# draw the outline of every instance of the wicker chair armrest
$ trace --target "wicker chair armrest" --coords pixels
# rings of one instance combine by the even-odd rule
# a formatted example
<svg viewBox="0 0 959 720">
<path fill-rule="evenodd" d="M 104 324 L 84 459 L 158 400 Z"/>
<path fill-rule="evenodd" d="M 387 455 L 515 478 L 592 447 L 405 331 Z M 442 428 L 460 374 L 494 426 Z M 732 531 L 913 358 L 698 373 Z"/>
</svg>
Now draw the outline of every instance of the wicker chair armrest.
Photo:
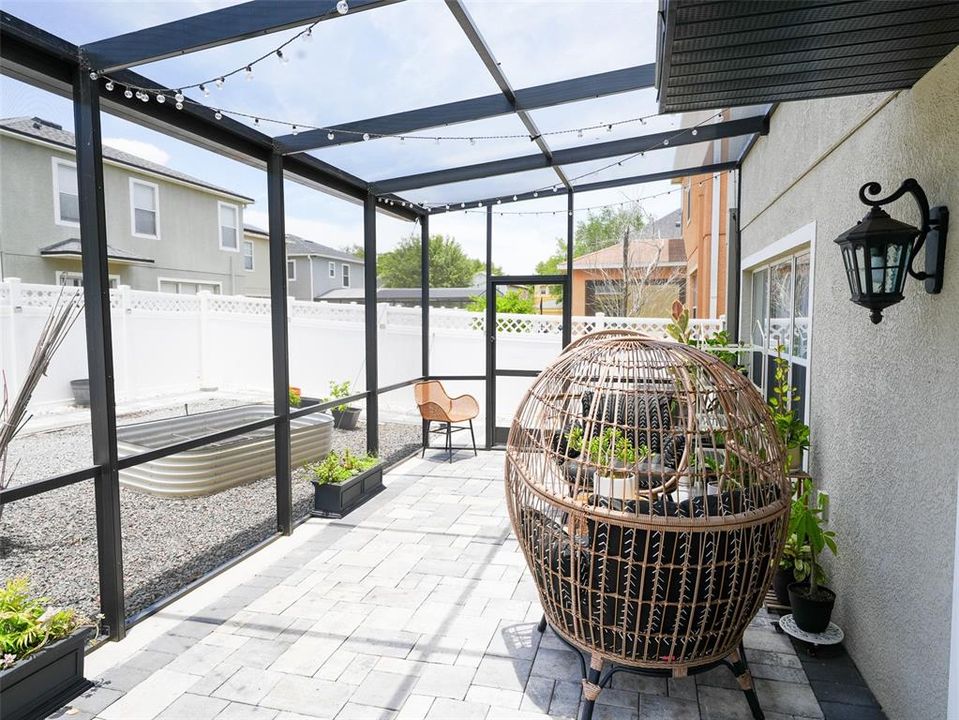
<svg viewBox="0 0 959 720">
<path fill-rule="evenodd" d="M 434 402 L 426 402 L 418 405 L 421 417 L 425 420 L 444 422 L 449 422 L 450 418 L 447 409 Z"/>
<path fill-rule="evenodd" d="M 465 394 L 451 399 L 450 415 L 463 420 L 470 419 L 477 417 L 479 413 L 479 407 L 478 403 L 474 397 L 467 394 Z"/>
</svg>

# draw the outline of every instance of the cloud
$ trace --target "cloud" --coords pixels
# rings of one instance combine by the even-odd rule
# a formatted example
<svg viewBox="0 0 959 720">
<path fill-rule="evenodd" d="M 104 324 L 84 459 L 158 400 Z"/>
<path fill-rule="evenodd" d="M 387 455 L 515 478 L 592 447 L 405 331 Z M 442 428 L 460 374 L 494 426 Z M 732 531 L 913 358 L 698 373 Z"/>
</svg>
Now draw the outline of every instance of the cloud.
<svg viewBox="0 0 959 720">
<path fill-rule="evenodd" d="M 143 141 L 125 138 L 105 138 L 102 143 L 113 148 L 161 165 L 167 165 L 170 159 L 170 153 L 151 143 Z"/>
</svg>

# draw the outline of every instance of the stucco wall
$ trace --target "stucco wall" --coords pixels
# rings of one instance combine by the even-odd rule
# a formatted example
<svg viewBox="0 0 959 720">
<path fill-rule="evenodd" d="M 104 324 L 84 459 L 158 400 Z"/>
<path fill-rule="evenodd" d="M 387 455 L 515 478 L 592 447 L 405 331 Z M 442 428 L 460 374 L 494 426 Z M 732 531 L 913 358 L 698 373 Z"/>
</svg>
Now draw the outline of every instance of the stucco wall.
<svg viewBox="0 0 959 720">
<path fill-rule="evenodd" d="M 840 554 L 831 565 L 831 585 L 838 593 L 835 620 L 845 628 L 847 647 L 891 719 L 938 720 L 946 716 L 959 438 L 959 225 L 959 60 L 959 49 L 948 56 L 909 92 L 782 104 L 773 115 L 769 137 L 761 138 L 745 161 L 742 176 L 744 258 L 809 223 L 815 221 L 815 241 L 810 407 L 812 475 L 833 498 L 829 521 L 838 534 Z M 933 205 L 949 205 L 954 219 L 946 260 L 944 291 L 938 296 L 927 295 L 918 281 L 908 281 L 903 302 L 887 310 L 880 326 L 870 323 L 867 310 L 851 304 L 839 252 L 832 240 L 866 213 L 856 194 L 864 182 L 878 180 L 888 193 L 907 177 L 917 178 Z M 912 199 L 903 199 L 887 208 L 894 217 L 915 224 L 919 218 Z M 744 276 L 743 299 L 749 300 L 748 275 Z"/>
<path fill-rule="evenodd" d="M 265 251 L 255 252 L 254 272 L 243 271 L 242 253 L 222 250 L 219 246 L 218 200 L 235 205 L 241 209 L 239 220 L 242 227 L 242 203 L 238 200 L 108 163 L 104 167 L 104 177 L 108 244 L 132 255 L 154 259 L 154 263 L 110 263 L 110 273 L 119 276 L 120 282 L 142 290 L 158 290 L 158 278 L 220 282 L 223 293 L 263 294 L 261 289 L 269 287 L 268 261 Z M 2 135 L 0 141 L 0 249 L 3 255 L 3 275 L 9 277 L 18 277 L 27 282 L 54 283 L 56 270 L 80 271 L 79 259 L 55 261 L 40 256 L 39 248 L 63 240 L 79 237 L 79 227 L 56 224 L 54 217 L 53 177 L 52 156 L 75 163 L 73 152 Z M 135 237 L 131 230 L 130 177 L 158 185 L 159 191 L 159 239 Z"/>
</svg>

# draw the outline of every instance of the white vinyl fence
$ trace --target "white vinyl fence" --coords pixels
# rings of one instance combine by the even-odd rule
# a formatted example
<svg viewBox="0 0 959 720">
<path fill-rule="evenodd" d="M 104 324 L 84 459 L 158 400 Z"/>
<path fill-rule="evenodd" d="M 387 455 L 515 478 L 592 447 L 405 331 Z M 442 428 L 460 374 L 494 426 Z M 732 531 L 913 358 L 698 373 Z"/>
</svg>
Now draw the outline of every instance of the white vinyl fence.
<svg viewBox="0 0 959 720">
<path fill-rule="evenodd" d="M 117 403 L 214 389 L 227 392 L 262 393 L 265 400 L 272 396 L 270 301 L 266 299 L 208 294 L 186 295 L 141 291 L 122 286 L 110 293 Z M 289 300 L 290 378 L 307 396 L 326 397 L 330 381 L 350 380 L 357 392 L 365 387 L 364 306 Z M 59 293 L 73 291 L 58 286 L 27 284 L 11 277 L 0 283 L 0 365 L 12 394 L 23 377 L 41 328 Z M 438 308 L 430 310 L 431 374 L 480 375 L 485 373 L 485 319 L 483 313 Z M 500 315 L 497 319 L 497 366 L 512 369 L 541 369 L 561 351 L 561 317 L 540 315 Z M 379 378 L 381 387 L 421 375 L 421 309 L 382 304 L 378 305 Z M 83 317 L 79 318 L 34 394 L 34 410 L 72 404 L 71 380 L 88 377 Z M 666 319 L 574 317 L 573 336 L 611 327 L 636 329 L 656 337 L 665 337 Z M 498 389 L 498 406 L 507 416 L 530 381 L 524 378 L 504 378 Z M 411 413 L 412 393 L 406 388 L 380 397 L 385 412 Z M 708 334 L 724 326 L 721 320 L 693 320 L 697 333 Z M 464 383 L 453 390 L 482 395 L 482 383 Z"/>
</svg>

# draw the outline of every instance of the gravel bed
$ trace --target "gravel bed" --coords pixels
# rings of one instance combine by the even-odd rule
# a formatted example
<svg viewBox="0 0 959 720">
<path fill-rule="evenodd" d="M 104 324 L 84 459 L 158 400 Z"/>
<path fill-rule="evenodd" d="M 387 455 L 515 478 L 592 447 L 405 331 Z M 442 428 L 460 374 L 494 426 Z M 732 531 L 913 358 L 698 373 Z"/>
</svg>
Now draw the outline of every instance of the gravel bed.
<svg viewBox="0 0 959 720">
<path fill-rule="evenodd" d="M 188 499 L 159 498 L 121 487 L 121 517 L 127 615 L 135 614 L 275 533 L 275 480 L 271 477 L 205 497 Z M 99 611 L 96 535 L 92 481 L 87 481 L 16 502 L 4 508 L 0 528 L 0 579 L 27 574 L 35 591 L 50 597 L 55 604 L 74 606 L 90 615 Z M 89 427 L 80 426 L 18 438 L 16 455 L 21 461 L 16 480 L 23 483 L 89 464 Z M 411 453 L 420 443 L 420 426 L 386 423 L 380 426 L 381 456 L 387 463 Z M 303 468 L 294 471 L 294 519 L 308 516 L 312 501 L 312 487 Z M 365 451 L 365 428 L 362 424 L 354 431 L 334 430 L 333 448 Z M 182 414 L 182 406 L 137 414 L 142 420 Z M 239 404 L 215 400 L 191 405 L 191 412 Z"/>
</svg>

